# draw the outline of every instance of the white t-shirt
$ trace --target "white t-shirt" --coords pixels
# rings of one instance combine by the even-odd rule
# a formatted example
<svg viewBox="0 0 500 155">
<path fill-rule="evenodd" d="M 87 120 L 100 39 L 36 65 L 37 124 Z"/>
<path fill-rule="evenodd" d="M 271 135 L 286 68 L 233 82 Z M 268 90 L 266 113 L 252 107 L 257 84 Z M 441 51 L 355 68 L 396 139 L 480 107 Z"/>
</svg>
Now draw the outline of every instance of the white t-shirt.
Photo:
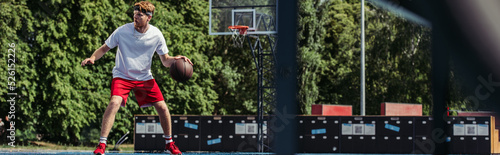
<svg viewBox="0 0 500 155">
<path fill-rule="evenodd" d="M 119 47 L 116 54 L 115 65 L 113 69 L 113 78 L 117 77 L 129 80 L 142 81 L 153 79 L 151 71 L 152 58 L 155 51 L 159 55 L 163 55 L 169 52 L 163 35 L 159 29 L 149 24 L 149 29 L 144 33 L 137 32 L 134 27 L 134 23 L 128 23 L 116 29 L 104 43 L 110 48 Z"/>
</svg>

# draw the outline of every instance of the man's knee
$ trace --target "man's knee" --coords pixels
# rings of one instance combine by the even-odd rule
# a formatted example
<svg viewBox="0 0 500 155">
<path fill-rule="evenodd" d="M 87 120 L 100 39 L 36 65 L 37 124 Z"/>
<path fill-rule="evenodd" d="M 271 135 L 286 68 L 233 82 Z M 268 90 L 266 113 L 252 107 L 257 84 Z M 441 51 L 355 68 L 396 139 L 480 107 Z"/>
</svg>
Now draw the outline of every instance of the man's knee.
<svg viewBox="0 0 500 155">
<path fill-rule="evenodd" d="M 110 100 L 109 105 L 115 107 L 119 107 L 121 104 L 123 100 L 122 97 L 118 96 L 112 96 Z"/>
<path fill-rule="evenodd" d="M 158 111 L 168 111 L 168 108 L 165 102 L 164 101 L 161 101 L 157 102 L 153 104 Z"/>
</svg>

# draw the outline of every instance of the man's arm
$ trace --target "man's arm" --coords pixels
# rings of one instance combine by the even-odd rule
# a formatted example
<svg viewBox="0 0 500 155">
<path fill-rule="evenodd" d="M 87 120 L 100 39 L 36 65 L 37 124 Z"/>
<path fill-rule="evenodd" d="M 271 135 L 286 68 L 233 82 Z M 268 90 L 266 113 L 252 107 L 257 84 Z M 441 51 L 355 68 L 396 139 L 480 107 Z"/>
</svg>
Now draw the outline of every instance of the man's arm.
<svg viewBox="0 0 500 155">
<path fill-rule="evenodd" d="M 168 55 L 169 54 L 165 54 L 163 55 L 159 55 L 162 63 L 163 65 L 164 66 L 168 68 L 169 67 L 170 67 L 173 62 L 178 59 L 183 59 L 188 62 L 192 65 L 193 65 L 193 64 L 190 59 L 184 56 L 181 56 L 181 55 L 173 57 Z"/>
<path fill-rule="evenodd" d="M 101 58 L 104 54 L 110 50 L 110 48 L 105 44 L 102 45 L 102 46 L 93 53 L 91 57 L 87 58 L 86 59 L 82 61 L 81 66 L 85 66 L 87 64 L 94 64 L 95 61 Z"/>
</svg>

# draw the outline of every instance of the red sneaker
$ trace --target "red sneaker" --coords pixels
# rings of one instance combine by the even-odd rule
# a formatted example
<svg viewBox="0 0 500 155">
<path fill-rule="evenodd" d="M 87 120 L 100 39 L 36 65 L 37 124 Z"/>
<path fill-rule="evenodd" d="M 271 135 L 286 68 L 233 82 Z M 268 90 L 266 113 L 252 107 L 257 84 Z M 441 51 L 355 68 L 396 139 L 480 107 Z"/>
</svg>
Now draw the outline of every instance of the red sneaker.
<svg viewBox="0 0 500 155">
<path fill-rule="evenodd" d="M 180 155 L 182 154 L 178 147 L 173 143 L 175 142 L 171 142 L 167 144 L 166 145 L 166 152 L 172 154 L 176 155 Z"/>
<path fill-rule="evenodd" d="M 105 155 L 106 144 L 102 143 L 99 143 L 99 144 L 94 152 L 94 155 Z"/>
</svg>

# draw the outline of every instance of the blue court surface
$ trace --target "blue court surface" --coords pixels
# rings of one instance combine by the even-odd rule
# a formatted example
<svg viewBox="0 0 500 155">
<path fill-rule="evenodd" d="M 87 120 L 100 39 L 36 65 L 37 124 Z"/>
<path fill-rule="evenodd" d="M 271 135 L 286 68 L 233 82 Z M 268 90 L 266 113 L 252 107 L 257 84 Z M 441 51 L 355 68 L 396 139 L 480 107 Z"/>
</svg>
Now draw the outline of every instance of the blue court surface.
<svg viewBox="0 0 500 155">
<path fill-rule="evenodd" d="M 83 155 L 83 154 L 87 155 L 92 154 L 92 151 L 74 151 L 68 150 L 50 151 L 34 151 L 28 152 L 30 151 L 22 152 L 11 152 L 3 150 L 0 150 L 0 155 L 6 154 L 19 155 Z M 183 152 L 183 155 L 273 155 L 274 153 L 249 152 L 248 152 Z M 154 155 L 165 154 L 163 153 L 143 153 L 135 152 L 137 153 L 131 152 L 106 152 L 106 155 Z M 327 155 L 330 153 L 300 153 L 296 155 Z M 356 154 L 350 154 L 334 153 L 332 154 L 339 155 L 358 155 Z M 390 154 L 370 154 L 373 155 L 388 155 Z M 392 154 L 390 155 L 395 155 L 396 154 Z"/>
<path fill-rule="evenodd" d="M 92 154 L 92 151 L 70 150 L 0 150 L 0 155 L 6 154 L 21 155 L 79 155 L 83 154 L 87 155 Z M 183 152 L 183 155 L 270 155 L 274 153 L 249 152 Z M 106 155 L 153 155 L 166 154 L 164 153 L 151 153 L 129 152 L 108 152 L 107 150 Z"/>
<path fill-rule="evenodd" d="M 0 150 L 0 155 L 6 154 L 21 155 L 80 155 L 84 154 L 87 155 L 92 154 L 92 151 L 70 150 L 26 150 L 28 151 L 22 150 Z M 265 152 L 267 153 L 255 152 L 183 152 L 183 155 L 272 155 L 275 153 L 271 153 Z M 106 155 L 154 155 L 165 154 L 163 153 L 150 153 L 130 152 L 106 152 Z M 301 154 L 296 154 L 299 155 L 326 155 L 329 153 L 299 153 Z M 348 154 L 336 153 L 336 155 L 357 155 L 355 154 Z M 370 154 L 373 155 L 389 155 L 387 154 Z"/>
<path fill-rule="evenodd" d="M 7 152 L 0 152 L 0 154 L 4 154 L 23 155 L 79 155 L 83 154 L 88 155 L 93 153 L 90 151 L 88 152 Z M 271 153 L 257 153 L 259 152 L 251 153 L 248 152 L 244 153 L 240 153 L 236 152 L 232 153 L 218 153 L 215 152 L 211 153 L 183 153 L 183 155 L 266 155 Z M 106 153 L 106 155 L 158 155 L 163 153 Z"/>
</svg>

